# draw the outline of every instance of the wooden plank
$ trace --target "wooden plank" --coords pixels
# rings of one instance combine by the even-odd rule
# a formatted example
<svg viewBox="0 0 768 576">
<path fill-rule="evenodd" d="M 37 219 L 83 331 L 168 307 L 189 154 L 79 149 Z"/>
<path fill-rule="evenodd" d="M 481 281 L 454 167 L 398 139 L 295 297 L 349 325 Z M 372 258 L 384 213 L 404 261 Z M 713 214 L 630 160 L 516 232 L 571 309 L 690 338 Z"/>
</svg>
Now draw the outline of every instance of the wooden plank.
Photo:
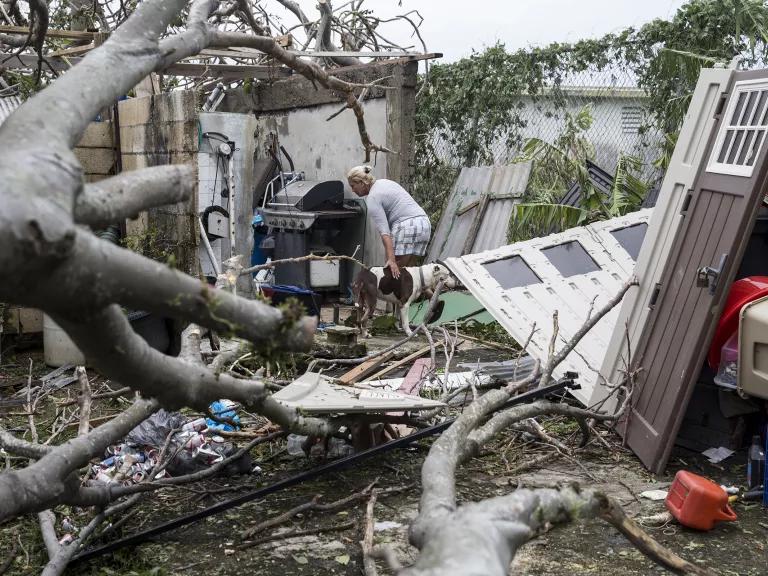
<svg viewBox="0 0 768 576">
<path fill-rule="evenodd" d="M 361 380 L 374 371 L 384 363 L 394 357 L 396 351 L 391 351 L 367 361 L 357 366 L 353 369 L 341 376 L 338 380 L 339 383 L 345 385 L 351 385 Z"/>
<path fill-rule="evenodd" d="M 81 46 L 77 46 L 70 48 L 59 50 L 46 54 L 46 57 L 77 56 L 82 55 L 90 51 L 96 47 L 92 44 Z"/>
<path fill-rule="evenodd" d="M 2 66 L 7 69 L 36 69 L 38 65 L 38 56 L 33 54 L 22 54 L 9 57 L 3 61 Z M 69 63 L 57 58 L 46 58 L 43 62 L 43 68 L 47 70 L 52 69 L 58 72 L 62 72 L 66 71 L 80 59 L 76 58 L 69 59 Z"/>
<path fill-rule="evenodd" d="M 291 77 L 292 70 L 283 66 L 255 65 L 202 64 L 184 63 L 173 64 L 163 70 L 161 74 L 173 76 L 202 77 L 236 79 L 253 79 L 270 80 Z"/>
<path fill-rule="evenodd" d="M 430 351 L 430 346 L 425 346 L 391 365 L 381 370 L 373 375 L 360 381 L 370 381 L 378 379 L 387 374 L 419 358 Z M 443 342 L 436 342 L 436 346 L 440 345 Z"/>
<path fill-rule="evenodd" d="M 414 52 L 361 51 L 306 51 L 288 50 L 289 53 L 297 57 L 354 57 L 363 58 L 367 57 L 372 58 L 393 58 L 416 57 L 422 56 L 424 53 Z M 259 50 L 234 47 L 228 50 L 214 49 L 204 49 L 200 54 L 205 56 L 220 57 L 259 58 L 263 58 L 266 54 Z"/>
<path fill-rule="evenodd" d="M 455 212 L 455 216 L 457 217 L 461 216 L 472 209 L 478 206 L 479 204 L 479 200 L 476 200 L 460 208 Z"/>
<path fill-rule="evenodd" d="M 426 53 L 398 58 L 384 62 L 385 64 L 394 65 L 406 64 L 412 62 L 441 58 L 444 55 L 441 53 L 434 52 L 432 53 Z M 382 62 L 372 62 L 370 63 L 364 63 L 336 68 L 326 71 L 331 75 L 337 76 L 341 73 L 352 71 L 358 69 L 370 68 Z"/>
<path fill-rule="evenodd" d="M 45 32 L 47 37 L 56 38 L 81 39 L 91 39 L 99 32 L 78 31 L 53 29 L 49 29 Z M 30 33 L 28 27 L 1 25 L 0 28 L 0 33 L 18 34 L 27 35 Z"/>
</svg>

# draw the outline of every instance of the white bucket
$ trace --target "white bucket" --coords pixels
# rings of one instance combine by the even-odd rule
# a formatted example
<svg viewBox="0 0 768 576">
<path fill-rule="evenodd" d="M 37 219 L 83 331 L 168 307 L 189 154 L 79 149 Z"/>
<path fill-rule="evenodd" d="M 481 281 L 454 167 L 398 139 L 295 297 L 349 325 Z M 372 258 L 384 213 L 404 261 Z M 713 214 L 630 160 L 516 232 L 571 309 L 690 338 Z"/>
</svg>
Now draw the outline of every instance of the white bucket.
<svg viewBox="0 0 768 576">
<path fill-rule="evenodd" d="M 54 322 L 48 315 L 44 315 L 43 324 L 44 360 L 46 364 L 53 367 L 57 367 L 68 364 L 81 365 L 85 365 L 85 358 L 80 350 L 63 329 Z"/>
</svg>

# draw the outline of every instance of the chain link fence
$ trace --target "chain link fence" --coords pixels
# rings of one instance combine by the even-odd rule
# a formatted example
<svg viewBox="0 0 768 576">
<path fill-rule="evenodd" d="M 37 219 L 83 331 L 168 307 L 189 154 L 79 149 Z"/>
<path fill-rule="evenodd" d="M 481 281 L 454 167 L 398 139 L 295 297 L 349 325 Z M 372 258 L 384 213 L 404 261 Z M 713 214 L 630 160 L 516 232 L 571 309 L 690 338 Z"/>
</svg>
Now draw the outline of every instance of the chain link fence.
<svg viewBox="0 0 768 576">
<path fill-rule="evenodd" d="M 417 135 L 427 141 L 421 143 L 413 187 L 415 194 L 436 223 L 453 184 L 463 166 L 482 164 L 505 164 L 519 160 L 526 142 L 533 138 L 555 145 L 567 129 L 567 122 L 585 109 L 592 120 L 588 128 L 579 131 L 579 136 L 588 144 L 590 160 L 608 173 L 613 174 L 621 155 L 637 158 L 641 163 L 640 176 L 652 185 L 663 175 L 653 162 L 660 157 L 663 134 L 654 124 L 648 110 L 648 100 L 644 91 L 638 87 L 634 74 L 629 70 L 599 70 L 595 68 L 566 76 L 559 86 L 545 89 L 535 95 L 520 95 L 517 112 L 521 124 L 514 134 L 500 134 L 483 151 L 481 161 L 468 161 L 459 154 L 455 146 L 435 132 Z"/>
</svg>

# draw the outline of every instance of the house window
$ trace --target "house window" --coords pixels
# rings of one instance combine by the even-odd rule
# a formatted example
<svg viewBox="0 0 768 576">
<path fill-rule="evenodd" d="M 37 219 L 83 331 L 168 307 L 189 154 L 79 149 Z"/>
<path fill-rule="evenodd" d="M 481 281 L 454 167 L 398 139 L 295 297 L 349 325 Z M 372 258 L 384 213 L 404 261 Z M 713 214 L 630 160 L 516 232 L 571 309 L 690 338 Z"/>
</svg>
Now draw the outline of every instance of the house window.
<svg viewBox="0 0 768 576">
<path fill-rule="evenodd" d="M 648 227 L 647 223 L 639 223 L 633 225 L 617 229 L 611 231 L 611 233 L 618 242 L 631 257 L 636 262 Z"/>
<path fill-rule="evenodd" d="M 484 263 L 483 266 L 486 270 L 498 283 L 503 290 L 541 283 L 541 280 L 525 261 L 522 257 L 516 255 L 511 257 L 490 262 Z"/>
<path fill-rule="evenodd" d="M 768 124 L 768 83 L 765 79 L 758 81 L 745 81 L 736 83 L 721 123 L 712 153 L 707 168 L 708 172 L 715 173 L 751 177 L 755 163 L 764 143 Z"/>
<path fill-rule="evenodd" d="M 571 241 L 540 250 L 542 252 L 563 277 L 568 277 L 592 272 L 600 270 L 600 267 L 578 241 Z"/>
<path fill-rule="evenodd" d="M 621 111 L 621 118 L 622 132 L 626 134 L 637 134 L 642 124 L 643 118 L 643 108 L 639 106 L 622 106 Z"/>
</svg>

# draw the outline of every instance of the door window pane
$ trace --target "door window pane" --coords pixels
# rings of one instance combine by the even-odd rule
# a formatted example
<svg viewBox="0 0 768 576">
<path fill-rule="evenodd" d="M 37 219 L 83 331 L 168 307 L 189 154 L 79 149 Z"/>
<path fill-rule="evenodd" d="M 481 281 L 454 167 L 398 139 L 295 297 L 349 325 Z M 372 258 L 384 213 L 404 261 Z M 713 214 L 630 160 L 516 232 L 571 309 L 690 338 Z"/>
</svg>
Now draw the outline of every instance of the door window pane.
<svg viewBox="0 0 768 576">
<path fill-rule="evenodd" d="M 498 282 L 502 289 L 508 289 L 541 283 L 541 280 L 525 261 L 522 257 L 516 255 L 511 257 L 482 264 L 484 267 L 493 278 Z"/>
<path fill-rule="evenodd" d="M 563 277 L 567 277 L 597 271 L 601 269 L 588 253 L 578 241 L 572 241 L 540 250 L 557 269 Z"/>
</svg>

